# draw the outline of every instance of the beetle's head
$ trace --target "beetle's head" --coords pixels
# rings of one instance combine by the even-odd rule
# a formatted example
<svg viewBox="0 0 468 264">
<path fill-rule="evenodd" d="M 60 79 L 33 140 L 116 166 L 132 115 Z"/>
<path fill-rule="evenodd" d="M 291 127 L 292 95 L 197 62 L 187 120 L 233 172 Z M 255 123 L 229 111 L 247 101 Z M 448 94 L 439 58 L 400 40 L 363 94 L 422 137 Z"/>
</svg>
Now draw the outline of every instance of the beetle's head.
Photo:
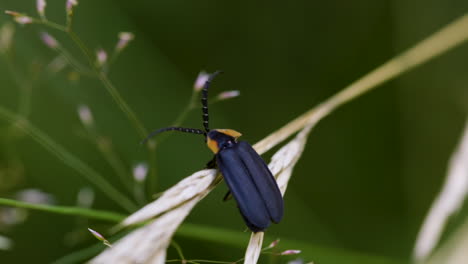
<svg viewBox="0 0 468 264">
<path fill-rule="evenodd" d="M 207 133 L 206 138 L 206 142 L 208 147 L 212 150 L 214 154 L 218 153 L 221 150 L 227 147 L 229 147 L 237 143 L 237 138 L 241 136 L 242 134 L 234 130 L 230 129 L 212 129 Z"/>
</svg>

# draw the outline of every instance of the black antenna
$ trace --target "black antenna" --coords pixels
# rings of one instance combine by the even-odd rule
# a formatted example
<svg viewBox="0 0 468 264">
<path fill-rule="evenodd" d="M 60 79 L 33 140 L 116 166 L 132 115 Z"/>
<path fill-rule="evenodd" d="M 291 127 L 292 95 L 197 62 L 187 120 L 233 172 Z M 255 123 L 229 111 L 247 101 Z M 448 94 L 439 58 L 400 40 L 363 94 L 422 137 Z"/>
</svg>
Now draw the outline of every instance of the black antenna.
<svg viewBox="0 0 468 264">
<path fill-rule="evenodd" d="M 167 131 L 176 131 L 195 134 L 203 134 L 206 138 L 206 133 L 210 131 L 208 124 L 209 119 L 208 112 L 208 89 L 212 80 L 219 74 L 223 71 L 216 71 L 208 77 L 208 79 L 203 86 L 201 102 L 202 102 L 203 123 L 205 130 L 189 128 L 175 127 L 169 127 L 158 129 L 150 133 L 145 139 L 141 141 L 141 144 L 145 144 L 150 138 L 160 133 Z"/>
<path fill-rule="evenodd" d="M 164 128 L 158 129 L 150 133 L 145 139 L 141 141 L 141 144 L 145 144 L 150 138 L 160 133 L 167 131 L 176 131 L 188 133 L 197 134 L 203 134 L 204 136 L 205 132 L 203 130 L 190 128 L 174 127 L 168 127 Z"/>
<path fill-rule="evenodd" d="M 209 122 L 208 103 L 208 90 L 210 85 L 212 81 L 218 74 L 222 73 L 222 71 L 217 71 L 210 75 L 208 79 L 205 83 L 203 87 L 202 94 L 202 98 L 201 98 L 203 117 L 202 115 L 203 121 L 203 125 L 206 132 L 210 132 L 209 126 Z"/>
</svg>

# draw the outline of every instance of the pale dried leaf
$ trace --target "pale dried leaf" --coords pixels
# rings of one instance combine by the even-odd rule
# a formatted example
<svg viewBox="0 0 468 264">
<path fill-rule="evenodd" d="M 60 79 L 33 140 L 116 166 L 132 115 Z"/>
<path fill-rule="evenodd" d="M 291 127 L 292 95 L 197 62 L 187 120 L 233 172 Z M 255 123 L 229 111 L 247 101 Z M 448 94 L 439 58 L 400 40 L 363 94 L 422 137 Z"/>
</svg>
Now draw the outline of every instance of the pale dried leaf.
<svg viewBox="0 0 468 264">
<path fill-rule="evenodd" d="M 253 264 L 257 263 L 258 260 L 261 252 L 264 235 L 264 232 L 258 232 L 256 233 L 252 233 L 251 236 L 245 255 L 244 259 L 244 263 L 247 264 Z"/>
<path fill-rule="evenodd" d="M 453 232 L 451 237 L 439 248 L 435 252 L 424 264 L 463 264 L 467 262 L 468 256 L 468 221 L 464 221 L 466 222 Z"/>
<path fill-rule="evenodd" d="M 94 264 L 113 263 L 165 263 L 166 251 L 172 237 L 178 227 L 196 204 L 209 193 L 210 190 L 215 186 L 216 178 L 216 170 L 202 170 L 186 178 L 168 190 L 157 200 L 149 204 L 130 216 L 122 222 L 121 226 L 127 226 L 145 221 L 160 215 L 158 218 L 151 223 L 134 231 L 114 244 L 113 247 L 106 250 L 90 262 Z"/>
<path fill-rule="evenodd" d="M 295 165 L 301 156 L 307 141 L 307 137 L 310 131 L 317 122 L 312 122 L 305 128 L 292 140 L 274 154 L 269 165 L 270 169 L 275 176 L 279 187 L 283 196 L 284 196 L 288 183 Z M 257 234 L 252 233 L 246 252 L 244 260 L 244 264 L 253 264 L 257 263 L 262 248 L 262 244 L 264 233 L 262 232 L 255 233 Z"/>
<path fill-rule="evenodd" d="M 199 171 L 184 179 L 163 193 L 163 195 L 158 199 L 139 210 L 125 219 L 121 224 L 123 226 L 133 225 L 153 218 L 178 206 L 203 193 L 213 184 L 216 176 L 216 170 L 213 169 L 209 170 L 205 170 Z"/>
<path fill-rule="evenodd" d="M 169 244 L 174 233 L 193 207 L 201 199 L 193 199 L 179 207 L 174 209 L 169 213 L 163 215 L 149 224 L 132 232 L 116 243 L 114 243 L 112 248 L 108 248 L 102 253 L 90 262 L 94 264 L 121 263 L 165 263 L 166 259 L 166 251 Z"/>
<path fill-rule="evenodd" d="M 449 217 L 459 210 L 468 193 L 468 124 L 467 122 L 463 136 L 456 151 L 454 152 L 450 161 L 446 180 L 439 195 L 435 199 L 425 220 L 422 226 L 417 239 L 413 254 L 416 260 L 422 260 L 429 256 L 439 240 L 445 225 Z"/>
<path fill-rule="evenodd" d="M 163 214 L 151 223 L 134 231 L 117 242 L 113 244 L 113 247 L 106 250 L 91 261 L 92 264 L 106 264 L 110 263 L 123 264 L 148 264 L 152 263 L 157 264 L 161 264 L 165 263 L 166 257 L 166 252 L 172 237 L 176 230 L 191 210 L 205 195 L 199 195 L 167 213 Z"/>
</svg>

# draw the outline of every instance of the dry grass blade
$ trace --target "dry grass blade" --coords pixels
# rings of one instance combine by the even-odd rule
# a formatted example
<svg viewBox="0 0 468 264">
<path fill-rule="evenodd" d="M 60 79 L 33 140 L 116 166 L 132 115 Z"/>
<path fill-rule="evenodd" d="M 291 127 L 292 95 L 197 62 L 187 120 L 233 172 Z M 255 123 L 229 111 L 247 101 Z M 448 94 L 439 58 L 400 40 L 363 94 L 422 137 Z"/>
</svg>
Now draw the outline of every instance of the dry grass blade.
<svg viewBox="0 0 468 264">
<path fill-rule="evenodd" d="M 415 259 L 419 261 L 423 260 L 429 255 L 436 245 L 439 240 L 445 225 L 450 216 L 457 212 L 462 205 L 468 193 L 468 123 L 467 121 L 462 139 L 457 149 L 454 153 L 450 161 L 446 181 L 440 193 L 436 198 L 422 226 L 418 236 L 413 254 Z"/>
<path fill-rule="evenodd" d="M 428 261 L 424 262 L 426 264 L 463 264 L 467 262 L 468 254 L 468 221 L 465 221 L 462 226 L 455 230 L 452 235 L 440 248 L 435 251 L 434 255 L 429 258 Z"/>
<path fill-rule="evenodd" d="M 430 60 L 446 52 L 467 41 L 468 37 L 468 14 L 466 14 L 457 19 L 404 52 L 383 64 L 361 78 L 352 83 L 339 92 L 320 104 L 295 119 L 257 143 L 254 147 L 260 154 L 264 153 L 284 140 L 288 137 L 302 129 L 309 124 L 317 122 L 332 112 L 338 107 L 344 104 L 390 80 L 422 64 L 426 63 Z"/>
<path fill-rule="evenodd" d="M 313 128 L 314 124 L 310 124 L 299 133 L 296 136 L 296 137 L 284 146 L 274 154 L 270 163 L 269 166 L 270 169 L 275 176 L 277 180 L 278 185 L 284 197 L 284 195 L 290 178 L 294 167 L 301 156 L 307 141 L 307 137 L 312 128 Z"/>
<path fill-rule="evenodd" d="M 166 191 L 163 194 L 160 198 L 144 207 L 125 219 L 121 224 L 121 226 L 127 226 L 143 222 L 162 214 L 191 200 L 207 194 L 214 183 L 216 178 L 216 170 L 213 169 L 209 170 L 205 170 L 199 171 L 184 179 L 177 184 Z"/>
<path fill-rule="evenodd" d="M 244 263 L 257 263 L 259 257 L 262 249 L 264 234 L 263 232 L 258 232 L 256 233 L 252 233 L 251 236 L 246 252 L 244 259 Z"/>
<path fill-rule="evenodd" d="M 108 248 L 89 263 L 98 264 L 106 264 L 111 263 L 122 264 L 126 263 L 130 264 L 159 263 L 165 263 L 166 257 L 166 251 L 173 235 L 176 230 L 191 210 L 198 202 L 203 196 L 193 199 L 154 220 L 153 222 L 141 228 L 134 231 L 116 243 L 114 243 L 112 248 Z"/>
<path fill-rule="evenodd" d="M 279 187 L 283 196 L 285 194 L 289 180 L 292 174 L 293 169 L 303 152 L 307 139 L 309 133 L 315 123 L 305 128 L 292 140 L 275 153 L 269 165 L 270 169 L 275 176 Z M 264 233 L 263 232 L 259 232 L 252 235 L 249 242 L 244 259 L 244 264 L 256 264 L 261 252 Z"/>
<path fill-rule="evenodd" d="M 161 215 L 151 223 L 134 231 L 116 243 L 90 262 L 95 264 L 108 263 L 165 263 L 166 251 L 173 235 L 178 227 L 196 204 L 215 186 L 216 180 L 216 170 L 203 170 L 197 172 L 183 180 L 167 191 L 157 200 L 138 211 L 123 221 L 122 225 L 126 226 L 148 220 L 156 216 Z"/>
</svg>

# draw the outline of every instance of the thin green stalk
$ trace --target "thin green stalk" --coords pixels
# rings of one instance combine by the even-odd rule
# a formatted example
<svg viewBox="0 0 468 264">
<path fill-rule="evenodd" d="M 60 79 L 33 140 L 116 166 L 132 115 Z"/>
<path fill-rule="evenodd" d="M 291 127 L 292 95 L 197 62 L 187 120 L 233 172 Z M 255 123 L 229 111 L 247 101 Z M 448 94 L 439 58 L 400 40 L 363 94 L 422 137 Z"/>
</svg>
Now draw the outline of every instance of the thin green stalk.
<svg viewBox="0 0 468 264">
<path fill-rule="evenodd" d="M 117 52 L 115 48 L 111 55 L 107 63 L 106 63 L 102 69 L 102 70 L 105 74 L 109 74 L 110 68 L 115 62 L 119 56 L 121 52 Z"/>
<path fill-rule="evenodd" d="M 100 80 L 112 98 L 135 127 L 140 137 L 143 138 L 147 137 L 148 132 L 136 115 L 117 90 L 107 76 L 105 71 L 96 67 L 93 58 L 95 57 L 92 53 L 76 33 L 72 30 L 70 26 L 65 27 L 59 24 L 46 20 L 34 19 L 34 23 L 39 23 L 66 33 L 70 38 L 78 47 L 85 56 L 96 78 Z M 155 146 L 149 146 L 152 144 L 148 144 L 147 149 L 150 168 L 150 176 L 156 183 L 156 161 Z"/>
<path fill-rule="evenodd" d="M 67 31 L 71 31 L 72 30 L 73 18 L 74 16 L 73 11 L 68 11 L 67 9 L 66 24 Z"/>
<path fill-rule="evenodd" d="M 148 180 L 144 183 L 147 183 L 147 190 L 149 190 L 148 195 L 149 195 L 149 199 L 152 200 L 152 196 L 157 190 L 158 185 L 157 172 L 157 165 L 156 167 L 157 159 L 156 148 L 157 144 L 151 142 L 147 144 L 147 147 L 149 155 L 149 170 L 148 174 L 149 178 L 147 177 Z"/>
<path fill-rule="evenodd" d="M 101 175 L 78 158 L 72 154 L 63 147 L 54 141 L 48 136 L 37 128 L 30 124 L 28 121 L 4 108 L 0 106 L 0 118 L 5 120 L 17 126 L 30 136 L 37 142 L 63 162 L 80 173 L 110 198 L 131 213 L 136 210 L 137 206 L 108 182 Z"/>
<path fill-rule="evenodd" d="M 31 112 L 32 91 L 33 89 L 33 82 L 31 81 L 32 82 L 25 83 L 23 87 L 21 88 L 21 92 L 18 105 L 18 114 L 26 118 L 28 118 Z"/>
<path fill-rule="evenodd" d="M 118 105 L 137 129 L 141 138 L 145 138 L 148 134 L 148 132 L 141 122 L 139 120 L 135 114 L 124 100 L 120 95 L 120 94 L 109 79 L 105 73 L 99 72 L 98 74 L 99 78 L 102 82 Z M 150 144 L 146 144 L 148 153 L 148 159 L 150 170 L 149 174 L 152 181 L 150 191 L 154 191 L 156 188 L 157 177 L 156 162 L 156 144 Z"/>
<path fill-rule="evenodd" d="M 13 80 L 20 89 L 25 85 L 25 76 L 17 70 L 14 62 L 12 58 L 13 54 L 11 54 L 11 51 L 8 51 L 5 55 L 5 59 L 8 70 L 10 74 L 13 78 Z"/>
<path fill-rule="evenodd" d="M 41 19 L 37 19 L 33 18 L 33 23 L 46 25 L 47 26 L 63 32 L 68 32 L 67 28 L 61 25 L 48 20 Z"/>
<path fill-rule="evenodd" d="M 108 77 L 105 72 L 96 67 L 93 60 L 93 55 L 80 38 L 71 30 L 67 32 L 70 37 L 80 49 L 87 59 L 90 66 L 93 70 L 98 78 L 102 83 L 110 95 L 127 117 L 133 124 L 141 138 L 145 138 L 148 134 L 148 130 L 144 126 L 138 118 L 135 113 L 126 102 L 115 87 Z M 151 168 L 150 174 L 152 179 L 156 180 L 156 169 L 155 147 L 151 147 L 148 143 L 147 151 L 148 150 L 150 168 Z"/>
<path fill-rule="evenodd" d="M 192 93 L 188 103 L 185 107 L 179 114 L 174 121 L 171 126 L 180 126 L 186 118 L 189 112 L 194 109 L 196 100 L 198 96 L 198 92 L 192 89 Z M 156 191 L 157 184 L 156 171 L 156 167 L 151 167 L 150 172 L 150 177 L 149 190 L 152 194 L 152 192 Z M 153 148 L 155 149 L 158 144 L 164 141 L 169 135 L 166 134 L 166 136 L 159 137 L 157 140 L 150 140 L 147 145 L 149 149 Z M 156 164 L 156 155 L 155 151 L 150 151 L 150 164 Z"/>
<path fill-rule="evenodd" d="M 186 118 L 188 114 L 192 110 L 195 108 L 196 99 L 197 99 L 199 93 L 194 89 L 193 88 L 191 96 L 188 103 L 184 109 L 183 109 L 175 120 L 172 124 L 172 126 L 180 126 Z"/>
<path fill-rule="evenodd" d="M 72 40 L 79 48 L 85 56 L 88 62 L 90 67 L 97 73 L 99 73 L 99 69 L 96 66 L 93 59 L 94 57 L 93 53 L 92 53 L 84 43 L 75 32 L 70 29 L 66 31 L 66 32 Z"/>
<path fill-rule="evenodd" d="M 145 138 L 148 134 L 147 130 L 139 120 L 135 114 L 128 105 L 115 87 L 105 74 L 101 72 L 98 72 L 98 77 L 106 88 L 109 93 L 117 104 L 126 115 L 136 128 L 141 138 Z"/>
<path fill-rule="evenodd" d="M 183 254 L 182 248 L 180 246 L 176 241 L 172 240 L 171 243 L 172 246 L 174 247 L 178 254 L 181 259 L 184 260 L 186 259 Z"/>
<path fill-rule="evenodd" d="M 133 186 L 134 189 L 133 192 L 135 198 L 139 204 L 146 204 L 147 202 L 145 194 L 144 182 L 134 181 Z"/>
<path fill-rule="evenodd" d="M 71 30 L 66 32 L 70 37 L 80 49 L 87 59 L 90 66 L 93 70 L 98 78 L 102 83 L 108 92 L 119 107 L 123 111 L 127 117 L 133 124 L 141 138 L 145 138 L 148 134 L 148 130 L 144 126 L 130 107 L 123 98 L 110 80 L 105 72 L 96 67 L 94 63 L 92 54 L 80 38 Z M 156 163 L 156 146 L 151 146 L 151 144 L 147 144 L 148 157 L 148 161 L 150 166 L 150 177 L 152 180 L 154 185 L 156 185 L 157 178 Z"/>
<path fill-rule="evenodd" d="M 67 206 L 60 206 L 40 204 L 36 204 L 24 202 L 21 201 L 2 198 L 0 198 L 0 205 L 13 207 L 18 208 L 22 208 L 36 210 L 51 213 L 75 216 L 85 217 L 90 219 L 103 220 L 111 222 L 119 222 L 123 220 L 126 216 L 117 213 L 84 208 Z"/>
<path fill-rule="evenodd" d="M 132 181 L 131 181 L 128 170 L 122 165 L 123 163 L 119 158 L 117 155 L 110 146 L 101 146 L 99 148 L 102 154 L 112 168 L 119 177 L 122 183 L 126 186 L 129 191 L 132 191 L 131 188 Z"/>
<path fill-rule="evenodd" d="M 93 54 L 75 32 L 70 29 L 67 29 L 63 27 L 55 27 L 67 33 L 74 43 L 75 43 L 85 56 L 90 66 L 93 70 L 98 79 L 101 81 L 111 96 L 121 109 L 124 112 L 134 125 L 142 138 L 146 137 L 148 133 L 146 129 L 143 125 L 139 120 L 136 115 L 120 94 L 113 84 L 108 78 L 106 74 L 96 67 L 93 59 L 94 55 Z M 51 26 L 50 22 L 45 24 Z"/>
<path fill-rule="evenodd" d="M 33 80 L 30 80 L 20 72 L 16 68 L 13 58 L 13 56 L 9 50 L 5 55 L 5 60 L 9 71 L 17 87 L 19 88 L 20 92 L 18 107 L 18 113 L 24 117 L 28 117 L 30 113 L 31 97 L 32 88 L 33 84 Z"/>
<path fill-rule="evenodd" d="M 121 109 L 127 116 L 135 126 L 139 134 L 143 139 L 148 134 L 146 129 L 139 120 L 126 102 L 108 78 L 107 75 L 98 68 L 96 66 L 93 59 L 94 55 L 88 48 L 75 32 L 68 28 L 53 22 L 46 20 L 42 20 L 34 19 L 33 21 L 36 23 L 42 24 L 66 33 L 70 38 L 78 47 L 85 56 L 91 68 L 95 74 L 97 78 L 101 81 L 111 96 Z"/>
<path fill-rule="evenodd" d="M 87 67 L 83 65 L 77 60 L 72 56 L 70 52 L 61 46 L 58 46 L 56 49 L 67 61 L 77 72 L 83 75 L 88 76 L 94 76 L 94 73 L 90 71 Z"/>
<path fill-rule="evenodd" d="M 129 192 L 133 192 L 132 187 L 133 182 L 129 176 L 129 171 L 125 168 L 124 163 L 114 151 L 110 142 L 103 137 L 104 136 L 99 135 L 97 131 L 92 127 L 84 126 L 89 135 L 90 139 L 92 143 L 96 144 L 98 150 L 104 158 L 114 171 L 119 178 L 122 184 L 126 187 Z"/>
</svg>

